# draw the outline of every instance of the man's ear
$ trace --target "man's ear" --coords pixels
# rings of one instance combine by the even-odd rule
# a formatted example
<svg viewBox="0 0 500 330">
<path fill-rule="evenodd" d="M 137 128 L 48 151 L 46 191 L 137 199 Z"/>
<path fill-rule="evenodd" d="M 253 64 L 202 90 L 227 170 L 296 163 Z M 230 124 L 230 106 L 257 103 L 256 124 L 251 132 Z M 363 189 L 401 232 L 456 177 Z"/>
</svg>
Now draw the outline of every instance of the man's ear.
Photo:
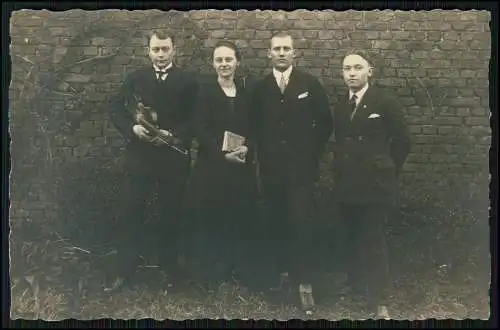
<svg viewBox="0 0 500 330">
<path fill-rule="evenodd" d="M 267 51 L 267 56 L 270 60 L 272 58 L 271 51 L 269 48 Z"/>
<path fill-rule="evenodd" d="M 371 77 L 373 73 L 373 68 L 374 70 L 373 66 L 370 66 L 368 69 L 368 76 Z"/>
</svg>

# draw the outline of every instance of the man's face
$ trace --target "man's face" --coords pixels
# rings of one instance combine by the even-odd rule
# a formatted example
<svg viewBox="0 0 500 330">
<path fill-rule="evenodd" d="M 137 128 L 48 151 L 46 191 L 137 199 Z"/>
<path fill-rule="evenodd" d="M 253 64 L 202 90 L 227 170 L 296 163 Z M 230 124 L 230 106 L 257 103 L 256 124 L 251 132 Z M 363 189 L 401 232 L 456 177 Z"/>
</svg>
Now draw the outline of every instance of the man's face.
<svg viewBox="0 0 500 330">
<path fill-rule="evenodd" d="M 353 54 L 345 57 L 343 61 L 343 76 L 346 84 L 350 90 L 357 91 L 362 89 L 368 82 L 368 78 L 372 76 L 372 68 L 366 60 L 362 57 L 358 55 Z"/>
<path fill-rule="evenodd" d="M 214 49 L 213 60 L 213 66 L 217 73 L 219 77 L 229 77 L 234 76 L 236 68 L 240 64 L 236 58 L 235 51 L 228 47 L 222 46 Z"/>
<path fill-rule="evenodd" d="M 293 63 L 295 56 L 295 51 L 293 47 L 293 39 L 289 36 L 284 37 L 275 37 L 271 39 L 271 46 L 268 52 L 268 56 L 271 60 L 274 68 L 279 71 L 284 71 L 290 67 Z"/>
<path fill-rule="evenodd" d="M 155 65 L 159 68 L 163 68 L 167 66 L 172 62 L 175 51 L 171 38 L 164 39 L 160 39 L 155 35 L 153 35 L 149 43 L 149 56 L 154 65 Z"/>
</svg>

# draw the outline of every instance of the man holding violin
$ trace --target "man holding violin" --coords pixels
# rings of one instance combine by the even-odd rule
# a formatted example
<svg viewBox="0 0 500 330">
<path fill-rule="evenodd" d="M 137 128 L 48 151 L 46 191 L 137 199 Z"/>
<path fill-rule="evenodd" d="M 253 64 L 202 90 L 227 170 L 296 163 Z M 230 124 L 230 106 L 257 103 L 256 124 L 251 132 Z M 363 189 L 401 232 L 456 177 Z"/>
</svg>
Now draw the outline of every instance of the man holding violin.
<svg viewBox="0 0 500 330">
<path fill-rule="evenodd" d="M 115 126 L 126 139 L 125 158 L 125 185 L 122 190 L 122 207 L 114 220 L 115 228 L 114 234 L 118 247 L 118 265 L 114 270 L 115 287 L 131 277 L 136 272 L 138 264 L 156 266 L 170 270 L 177 265 L 179 246 L 178 241 L 183 201 L 191 162 L 190 148 L 193 135 L 191 123 L 195 97 L 198 87 L 196 80 L 172 63 L 175 52 L 174 36 L 167 31 L 155 30 L 148 37 L 147 53 L 151 61 L 151 65 L 138 69 L 127 76 L 120 90 L 112 103 L 112 112 Z M 146 215 L 147 202 L 153 198 L 156 193 L 159 215 L 159 220 L 151 222 Z M 144 247 L 156 258 L 148 259 L 148 255 L 139 255 Z"/>
</svg>

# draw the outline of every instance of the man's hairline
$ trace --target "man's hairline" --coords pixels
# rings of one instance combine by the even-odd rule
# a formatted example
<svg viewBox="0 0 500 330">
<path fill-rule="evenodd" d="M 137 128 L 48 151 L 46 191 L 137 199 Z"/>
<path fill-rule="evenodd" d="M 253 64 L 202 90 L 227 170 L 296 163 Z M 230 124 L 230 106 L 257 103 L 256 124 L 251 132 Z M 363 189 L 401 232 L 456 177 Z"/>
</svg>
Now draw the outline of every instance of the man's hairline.
<svg viewBox="0 0 500 330">
<path fill-rule="evenodd" d="M 155 33 L 154 33 L 150 35 L 148 40 L 147 47 L 150 48 L 151 41 L 153 38 L 154 37 L 159 40 L 169 40 L 169 38 L 172 44 L 172 47 L 175 48 L 175 44 L 173 39 L 172 36 L 168 36 L 165 38 L 161 38 Z"/>
<path fill-rule="evenodd" d="M 287 35 L 281 35 L 283 36 L 278 35 L 272 36 L 269 42 L 270 42 L 270 47 L 268 48 L 272 49 L 272 40 L 278 38 L 284 39 L 289 38 L 291 39 L 292 45 L 292 49 L 294 49 L 294 38 L 289 34 L 285 34 Z"/>
</svg>

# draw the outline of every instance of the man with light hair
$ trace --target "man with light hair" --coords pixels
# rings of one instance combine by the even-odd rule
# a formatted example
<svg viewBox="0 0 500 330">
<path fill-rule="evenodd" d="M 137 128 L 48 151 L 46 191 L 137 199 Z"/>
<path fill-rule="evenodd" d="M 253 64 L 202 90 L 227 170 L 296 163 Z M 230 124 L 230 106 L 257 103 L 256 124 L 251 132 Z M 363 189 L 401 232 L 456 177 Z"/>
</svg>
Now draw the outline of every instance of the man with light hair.
<svg viewBox="0 0 500 330">
<path fill-rule="evenodd" d="M 311 313 L 314 306 L 310 268 L 311 261 L 310 254 L 313 242 L 313 199 L 313 188 L 318 172 L 318 163 L 332 130 L 332 121 L 328 99 L 323 87 L 317 78 L 295 67 L 294 62 L 296 55 L 293 38 L 289 33 L 280 32 L 271 37 L 268 57 L 272 63 L 272 72 L 256 84 L 253 93 L 253 105 L 250 119 L 254 128 L 252 138 L 255 139 L 261 184 L 267 208 L 267 227 L 269 234 L 269 252 L 271 253 L 280 283 L 275 289 L 287 300 L 298 303 L 307 314 Z"/>
</svg>

